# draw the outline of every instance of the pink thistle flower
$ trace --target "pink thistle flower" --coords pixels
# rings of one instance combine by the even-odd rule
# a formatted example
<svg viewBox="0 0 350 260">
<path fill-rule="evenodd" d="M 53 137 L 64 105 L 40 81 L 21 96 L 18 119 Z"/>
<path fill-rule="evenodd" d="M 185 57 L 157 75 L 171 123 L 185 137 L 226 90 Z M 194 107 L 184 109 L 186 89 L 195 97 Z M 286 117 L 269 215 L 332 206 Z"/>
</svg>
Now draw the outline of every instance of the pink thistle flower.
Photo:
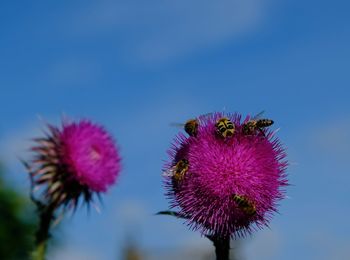
<svg viewBox="0 0 350 260">
<path fill-rule="evenodd" d="M 69 206 L 76 207 L 79 199 L 82 195 L 87 203 L 91 202 L 93 193 L 99 194 L 106 191 L 108 187 L 115 183 L 121 169 L 119 153 L 111 136 L 105 131 L 103 127 L 93 123 L 88 120 L 83 120 L 78 122 L 63 122 L 61 128 L 50 125 L 48 125 L 48 132 L 45 137 L 34 139 L 37 144 L 30 149 L 36 153 L 33 160 L 29 163 L 26 163 L 32 182 L 33 188 L 43 190 L 41 203 L 57 208 L 62 205 L 65 207 Z"/>
<path fill-rule="evenodd" d="M 241 116 L 237 114 L 212 113 L 198 118 L 198 127 L 196 136 L 186 136 L 179 132 L 171 148 L 168 152 L 170 159 L 164 167 L 165 172 L 170 174 L 164 174 L 164 186 L 172 208 L 178 207 L 180 211 L 177 215 L 186 219 L 186 223 L 194 230 L 200 230 L 202 234 L 207 236 L 228 237 L 242 236 L 264 226 L 267 226 L 273 214 L 276 210 L 277 202 L 285 197 L 283 187 L 287 185 L 285 170 L 287 166 L 286 155 L 279 141 L 274 135 L 275 133 L 263 128 L 248 134 L 242 126 L 250 120 L 248 116 L 241 124 Z M 224 137 L 220 134 L 216 125 L 218 120 L 223 118 L 229 119 L 234 124 L 234 134 Z"/>
</svg>

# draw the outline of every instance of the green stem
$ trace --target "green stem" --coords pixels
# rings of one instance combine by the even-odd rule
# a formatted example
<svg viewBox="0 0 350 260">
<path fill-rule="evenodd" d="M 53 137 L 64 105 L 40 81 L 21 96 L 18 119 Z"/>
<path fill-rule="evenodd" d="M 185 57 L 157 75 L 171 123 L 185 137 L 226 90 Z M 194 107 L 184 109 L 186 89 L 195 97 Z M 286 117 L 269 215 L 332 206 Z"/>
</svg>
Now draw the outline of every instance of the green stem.
<svg viewBox="0 0 350 260">
<path fill-rule="evenodd" d="M 54 207 L 52 206 L 44 206 L 40 211 L 40 220 L 39 227 L 36 233 L 35 249 L 34 250 L 32 254 L 32 260 L 45 260 L 46 251 L 47 247 L 47 243 L 50 237 L 49 231 L 51 224 L 51 223 L 54 218 Z"/>
<path fill-rule="evenodd" d="M 43 260 L 45 259 L 46 247 L 46 242 L 41 242 L 43 243 L 38 244 L 35 249 L 32 254 L 32 260 Z"/>
</svg>

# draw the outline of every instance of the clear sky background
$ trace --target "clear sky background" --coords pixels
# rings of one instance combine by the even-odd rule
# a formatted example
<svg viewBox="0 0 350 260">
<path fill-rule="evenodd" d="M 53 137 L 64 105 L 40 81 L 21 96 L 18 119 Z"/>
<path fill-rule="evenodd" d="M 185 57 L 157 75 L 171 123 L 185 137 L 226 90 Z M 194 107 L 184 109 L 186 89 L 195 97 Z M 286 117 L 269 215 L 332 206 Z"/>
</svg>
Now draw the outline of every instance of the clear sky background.
<svg viewBox="0 0 350 260">
<path fill-rule="evenodd" d="M 105 195 L 101 214 L 81 208 L 73 217 L 67 217 L 56 236 L 61 239 L 59 250 L 52 253 L 51 259 L 83 260 L 118 259 L 127 236 L 133 237 L 138 246 L 147 251 L 169 251 L 211 247 L 210 243 L 196 233 L 190 231 L 177 219 L 152 214 L 168 207 L 161 184 L 161 168 L 171 141 L 179 130 L 170 126 L 171 122 L 182 122 L 197 115 L 215 111 L 237 111 L 246 114 L 256 114 L 262 110 L 275 121 L 274 128 L 281 128 L 278 135 L 286 147 L 291 164 L 288 170 L 291 185 L 288 189 L 288 199 L 281 202 L 280 215 L 275 215 L 270 228 L 257 232 L 243 243 L 243 259 L 350 259 L 349 213 L 350 181 L 349 161 L 350 157 L 350 3 L 346 1 L 239 0 L 113 1 L 87 1 L 1 1 L 0 6 L 0 158 L 6 163 L 8 179 L 24 192 L 28 191 L 28 178 L 16 156 L 26 156 L 25 150 L 30 146 L 29 138 L 39 134 L 44 125 L 37 115 L 52 123 L 58 123 L 63 113 L 74 119 L 89 118 L 104 125 L 116 138 L 123 157 L 123 169 L 118 183 Z"/>
</svg>

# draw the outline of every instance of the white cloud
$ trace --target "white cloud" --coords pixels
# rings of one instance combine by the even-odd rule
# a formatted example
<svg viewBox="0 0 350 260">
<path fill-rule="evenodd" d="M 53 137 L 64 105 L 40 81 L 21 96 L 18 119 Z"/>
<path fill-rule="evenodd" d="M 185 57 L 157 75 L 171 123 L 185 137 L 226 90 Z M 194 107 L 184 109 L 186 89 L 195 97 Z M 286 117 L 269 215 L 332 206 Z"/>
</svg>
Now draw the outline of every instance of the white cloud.
<svg viewBox="0 0 350 260">
<path fill-rule="evenodd" d="M 33 121 L 29 123 L 23 123 L 19 125 L 14 129 L 12 129 L 8 132 L 4 133 L 0 138 L 0 157 L 5 163 L 11 167 L 19 163 L 19 158 L 26 159 L 29 154 L 29 148 L 34 144 L 32 139 L 43 135 L 43 131 L 47 131 L 46 127 L 47 123 L 55 122 L 55 120 L 52 121 L 48 118 L 42 117 L 41 115 L 33 116 Z"/>
<path fill-rule="evenodd" d="M 309 233 L 305 238 L 305 244 L 307 244 L 309 248 L 311 248 L 315 255 L 315 259 L 323 260 L 332 259 L 337 260 L 350 259 L 350 240 L 348 236 L 346 237 L 337 234 L 333 231 L 327 230 L 325 228 L 321 228 Z"/>
<path fill-rule="evenodd" d="M 147 208 L 144 202 L 134 199 L 128 199 L 121 201 L 117 206 L 115 210 L 116 218 L 119 218 L 123 224 L 124 225 L 143 225 L 145 221 L 151 214 Z"/>
<path fill-rule="evenodd" d="M 183 225 L 183 221 L 170 216 L 161 216 L 155 215 L 156 210 L 151 208 L 146 201 L 142 201 L 141 199 L 124 199 L 117 204 L 112 217 L 113 221 L 118 224 L 118 228 L 121 241 L 125 242 L 126 237 L 132 238 L 137 245 L 150 253 L 155 253 L 161 250 L 170 250 L 177 249 L 182 252 L 201 251 L 207 251 L 212 249 L 212 245 L 207 238 L 203 237 L 197 232 L 190 231 L 186 225 Z"/>
<path fill-rule="evenodd" d="M 0 150 L 0 157 L 6 164 L 11 166 L 19 162 L 18 158 L 24 158 L 27 154 L 29 148 L 32 144 L 31 138 L 33 138 L 40 135 L 40 128 L 36 128 L 32 125 L 26 125 L 15 131 L 10 132 L 1 137 L 0 140 L 1 145 Z"/>
<path fill-rule="evenodd" d="M 85 9 L 79 14 L 75 14 L 75 32 L 93 34 L 106 33 L 119 35 L 118 44 L 124 46 L 129 60 L 131 58 L 148 63 L 156 63 L 165 61 L 223 43 L 231 41 L 248 33 L 254 32 L 264 21 L 270 7 L 271 0 L 223 0 L 219 1 L 205 0 L 184 1 L 186 0 L 170 1 L 151 0 L 146 2 L 136 1 L 101 1 L 97 4 Z"/>
<path fill-rule="evenodd" d="M 34 116 L 32 122 L 28 123 L 23 123 L 19 125 L 0 136 L 0 159 L 4 164 L 6 168 L 6 175 L 13 184 L 18 185 L 19 188 L 25 190 L 29 189 L 29 178 L 26 172 L 25 168 L 20 161 L 20 159 L 26 160 L 30 159 L 31 155 L 30 148 L 34 143 L 32 139 L 38 137 L 42 136 L 46 126 L 46 123 L 50 123 L 55 122 L 48 119 L 44 119 L 38 116 L 38 118 Z"/>
<path fill-rule="evenodd" d="M 75 248 L 69 247 L 63 247 L 53 251 L 49 256 L 49 259 L 54 260 L 63 260 L 61 259 L 68 260 L 98 260 L 105 259 L 104 257 L 97 252 L 88 249 L 87 247 L 81 248 L 73 247 Z"/>
<path fill-rule="evenodd" d="M 270 229 L 265 229 L 255 233 L 253 239 L 244 244 L 243 249 L 243 255 L 246 256 L 246 259 L 278 259 L 275 257 L 279 255 L 279 250 L 282 245 L 282 237 L 275 228 Z"/>
</svg>

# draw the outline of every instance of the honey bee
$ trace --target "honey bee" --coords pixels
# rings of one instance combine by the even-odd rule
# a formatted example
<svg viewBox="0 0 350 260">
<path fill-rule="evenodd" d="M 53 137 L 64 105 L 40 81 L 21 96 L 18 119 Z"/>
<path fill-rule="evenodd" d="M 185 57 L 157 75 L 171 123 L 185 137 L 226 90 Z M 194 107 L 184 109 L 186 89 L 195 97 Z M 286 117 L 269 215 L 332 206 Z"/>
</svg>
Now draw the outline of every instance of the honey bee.
<svg viewBox="0 0 350 260">
<path fill-rule="evenodd" d="M 235 131 L 235 126 L 228 118 L 224 117 L 218 120 L 215 125 L 218 133 L 224 138 L 228 137 L 232 137 Z"/>
<path fill-rule="evenodd" d="M 247 122 L 242 125 L 242 130 L 243 134 L 247 135 L 251 135 L 256 134 L 257 131 L 262 132 L 260 133 L 264 134 L 263 129 L 264 128 L 271 126 L 274 122 L 273 120 L 269 119 L 259 119 L 263 112 L 262 112 L 255 116 Z"/>
<path fill-rule="evenodd" d="M 188 171 L 189 167 L 189 163 L 187 159 L 181 159 L 174 167 L 174 173 L 173 177 L 175 181 L 180 182 L 178 181 L 182 181 L 185 176 L 185 175 Z"/>
<path fill-rule="evenodd" d="M 256 209 L 254 204 L 246 198 L 246 197 L 235 194 L 233 195 L 233 199 L 236 203 L 239 208 L 246 214 L 250 216 L 252 216 L 256 214 Z"/>
<path fill-rule="evenodd" d="M 184 123 L 173 123 L 170 125 L 178 127 L 183 127 L 185 131 L 188 135 L 192 137 L 196 137 L 198 133 L 198 131 L 199 123 L 197 119 L 190 119 Z"/>
<path fill-rule="evenodd" d="M 179 161 L 172 167 L 167 171 L 163 174 L 166 176 L 171 176 L 176 183 L 178 183 L 182 181 L 188 171 L 189 167 L 189 163 L 187 159 L 182 159 Z"/>
<path fill-rule="evenodd" d="M 197 119 L 191 119 L 187 121 L 184 125 L 184 129 L 186 133 L 190 136 L 196 137 L 198 133 L 198 129 L 199 123 Z"/>
</svg>

